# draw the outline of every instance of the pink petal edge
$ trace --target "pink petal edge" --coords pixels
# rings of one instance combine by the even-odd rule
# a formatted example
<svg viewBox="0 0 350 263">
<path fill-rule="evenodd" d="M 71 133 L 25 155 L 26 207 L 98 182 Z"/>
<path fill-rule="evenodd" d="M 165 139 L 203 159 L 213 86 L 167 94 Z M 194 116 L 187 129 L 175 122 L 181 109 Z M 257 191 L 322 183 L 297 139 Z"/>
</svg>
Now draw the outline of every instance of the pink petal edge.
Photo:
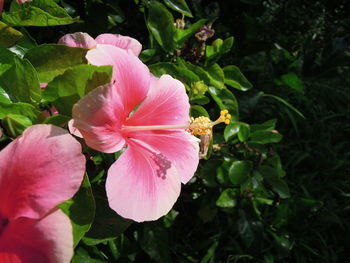
<svg viewBox="0 0 350 263">
<path fill-rule="evenodd" d="M 99 44 L 105 44 L 112 45 L 118 47 L 122 49 L 129 50 L 136 56 L 138 56 L 142 50 L 142 46 L 140 42 L 133 38 L 126 36 L 125 36 L 118 34 L 101 34 L 94 40 Z"/>
</svg>

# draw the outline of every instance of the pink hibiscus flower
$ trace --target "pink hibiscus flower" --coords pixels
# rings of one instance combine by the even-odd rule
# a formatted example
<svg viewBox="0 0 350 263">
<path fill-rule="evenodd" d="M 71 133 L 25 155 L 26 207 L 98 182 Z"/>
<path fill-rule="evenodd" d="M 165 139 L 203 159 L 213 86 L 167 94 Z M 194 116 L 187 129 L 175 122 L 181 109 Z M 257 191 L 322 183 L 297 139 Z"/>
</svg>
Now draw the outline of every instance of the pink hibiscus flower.
<svg viewBox="0 0 350 263">
<path fill-rule="evenodd" d="M 31 2 L 34 0 L 17 0 L 15 1 L 19 4 L 22 4 L 26 2 Z"/>
<path fill-rule="evenodd" d="M 63 35 L 63 37 L 59 39 L 58 44 L 61 44 L 73 47 L 79 47 L 91 49 L 98 48 L 98 45 L 102 44 L 105 45 L 110 45 L 118 47 L 127 50 L 131 52 L 136 56 L 138 56 L 142 49 L 140 42 L 135 39 L 130 37 L 117 34 L 102 34 L 98 36 L 94 40 L 88 33 L 76 32 L 77 33 Z"/>
<path fill-rule="evenodd" d="M 50 125 L 34 125 L 24 131 L 23 135 L 12 142 L 0 152 L 0 262 L 33 263 L 42 262 L 69 263 L 73 255 L 73 245 L 72 228 L 69 218 L 60 210 L 56 208 L 58 204 L 72 197 L 78 190 L 82 181 L 85 169 L 85 159 L 81 152 L 81 145 L 63 129 Z"/>
<path fill-rule="evenodd" d="M 87 55 L 88 61 L 95 65 L 113 65 L 113 84 L 96 88 L 79 101 L 73 108 L 74 125 L 81 133 L 89 146 L 102 152 L 111 153 L 116 152 L 127 146 L 126 150 L 120 157 L 109 169 L 106 184 L 106 191 L 110 207 L 123 217 L 130 218 L 136 221 L 155 220 L 164 215 L 172 208 L 180 193 L 181 183 L 186 183 L 193 176 L 198 164 L 198 139 L 185 131 L 189 124 L 189 106 L 188 98 L 182 83 L 168 75 L 164 75 L 159 79 L 152 76 L 146 66 L 135 56 L 122 49 L 107 45 L 102 45 L 97 49 L 90 50 Z"/>
</svg>

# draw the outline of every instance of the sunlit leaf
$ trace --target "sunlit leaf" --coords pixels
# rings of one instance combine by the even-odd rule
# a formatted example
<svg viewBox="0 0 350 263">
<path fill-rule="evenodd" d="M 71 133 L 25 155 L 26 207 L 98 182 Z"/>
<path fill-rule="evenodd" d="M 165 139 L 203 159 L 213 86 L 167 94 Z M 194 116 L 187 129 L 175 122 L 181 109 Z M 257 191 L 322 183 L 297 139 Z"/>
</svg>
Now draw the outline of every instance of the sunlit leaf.
<svg viewBox="0 0 350 263">
<path fill-rule="evenodd" d="M 45 83 L 49 82 L 56 76 L 61 74 L 70 67 L 83 64 L 87 64 L 85 57 L 88 49 L 70 47 L 62 45 L 49 44 L 45 44 L 33 48 L 28 51 L 25 56 L 37 70 L 40 82 Z"/>
<path fill-rule="evenodd" d="M 2 15 L 4 21 L 9 24 L 13 26 L 49 26 L 64 25 L 71 24 L 77 21 L 79 19 L 70 17 L 67 12 L 53 1 L 51 0 L 36 0 L 24 5 L 22 4 L 17 4 L 16 1 L 12 1 L 11 7 L 9 12 L 4 12 Z"/>
</svg>

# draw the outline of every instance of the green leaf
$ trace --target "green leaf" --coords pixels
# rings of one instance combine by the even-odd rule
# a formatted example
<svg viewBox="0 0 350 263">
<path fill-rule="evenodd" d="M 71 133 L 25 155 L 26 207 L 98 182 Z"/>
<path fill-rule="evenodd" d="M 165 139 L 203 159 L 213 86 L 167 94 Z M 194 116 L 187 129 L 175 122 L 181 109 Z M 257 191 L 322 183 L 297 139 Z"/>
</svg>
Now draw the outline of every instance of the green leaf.
<svg viewBox="0 0 350 263">
<path fill-rule="evenodd" d="M 207 45 L 206 48 L 206 64 L 210 64 L 214 63 L 220 59 L 225 53 L 229 52 L 232 47 L 234 40 L 234 38 L 233 37 L 229 37 L 223 41 L 222 39 L 217 39 L 214 41 L 213 41 L 212 45 Z"/>
<path fill-rule="evenodd" d="M 70 17 L 67 12 L 53 1 L 51 0 L 36 0 L 30 3 L 22 4 L 18 4 L 14 1 L 12 1 L 10 12 L 4 12 L 2 15 L 4 21 L 9 24 L 13 26 L 49 26 L 64 25 L 71 24 L 79 20 L 78 19 Z"/>
<path fill-rule="evenodd" d="M 286 182 L 279 178 L 279 173 L 276 168 L 274 168 L 267 166 L 261 166 L 258 171 L 262 174 L 264 179 L 272 188 L 279 196 L 281 198 L 289 198 L 290 194 L 288 186 Z"/>
<path fill-rule="evenodd" d="M 170 250 L 168 233 L 167 229 L 162 226 L 158 225 L 155 223 L 148 223 L 143 225 L 143 230 L 142 237 L 140 241 L 141 248 L 153 259 L 157 262 L 161 263 L 166 262 L 172 263 L 170 255 Z"/>
<path fill-rule="evenodd" d="M 250 125 L 251 130 L 251 134 L 252 133 L 259 131 L 270 131 L 274 130 L 276 125 L 277 119 L 272 119 L 260 124 L 254 124 Z"/>
<path fill-rule="evenodd" d="M 147 50 L 143 50 L 139 56 L 139 57 L 144 63 L 148 61 L 155 55 L 156 51 L 155 49 L 145 49 Z"/>
<path fill-rule="evenodd" d="M 156 76 L 159 77 L 164 74 L 168 74 L 184 83 L 190 84 L 190 83 L 199 81 L 199 80 L 198 76 L 191 71 L 187 69 L 184 67 L 178 66 L 172 63 L 168 62 L 158 62 L 160 63 L 153 64 L 149 66 L 150 71 Z"/>
<path fill-rule="evenodd" d="M 11 46 L 16 42 L 22 37 L 22 33 L 13 28 L 6 24 L 0 21 L 0 46 L 7 47 Z"/>
<path fill-rule="evenodd" d="M 211 160 L 206 161 L 203 166 L 202 169 L 199 170 L 199 175 L 203 180 L 204 185 L 208 187 L 216 187 L 218 186 L 218 182 L 216 181 L 216 177 L 217 169 L 222 163 L 222 161 L 214 159 L 209 159 Z"/>
<path fill-rule="evenodd" d="M 9 95 L 8 95 L 4 89 L 0 88 L 0 103 L 11 104 L 12 102 Z M 0 76 L 1 74 L 1 69 L 3 65 L 0 65 Z M 10 66 L 12 65 L 8 65 L 9 66 L 8 68 L 12 67 Z"/>
<path fill-rule="evenodd" d="M 179 213 L 179 212 L 175 211 L 177 210 L 172 209 L 167 215 L 163 217 L 164 226 L 168 228 L 170 228 L 173 224 L 176 218 Z"/>
<path fill-rule="evenodd" d="M 239 132 L 240 128 L 240 123 L 238 122 L 231 122 L 230 124 L 225 127 L 224 133 L 224 137 L 226 142 L 230 140 Z"/>
<path fill-rule="evenodd" d="M 269 94 L 263 94 L 263 96 L 268 97 L 270 97 L 280 102 L 296 113 L 296 114 L 305 119 L 305 116 L 297 109 L 285 100 L 277 96 Z"/>
<path fill-rule="evenodd" d="M 149 30 L 155 39 L 158 43 L 165 51 L 169 52 L 173 51 L 175 46 L 173 41 L 175 32 L 174 19 L 171 13 L 166 9 L 164 5 L 156 1 L 152 1 L 149 6 L 147 24 Z"/>
<path fill-rule="evenodd" d="M 111 77 L 112 73 L 112 66 L 103 66 L 99 67 L 91 65 L 80 65 L 67 70 L 63 74 L 56 77 L 50 82 L 46 88 L 43 93 L 43 98 L 45 101 L 52 102 L 56 107 L 59 113 L 67 116 L 71 116 L 72 107 L 79 99 L 83 97 L 89 92 L 95 88 L 110 82 Z"/>
<path fill-rule="evenodd" d="M 62 127 L 66 125 L 71 118 L 71 117 L 59 114 L 55 115 L 54 115 L 47 118 L 45 120 L 43 123 L 47 124 L 51 124 Z"/>
<path fill-rule="evenodd" d="M 236 206 L 237 202 L 237 198 L 239 195 L 238 189 L 225 189 L 220 195 L 216 202 L 216 205 L 220 207 L 227 208 L 232 208 Z"/>
<path fill-rule="evenodd" d="M 217 88 L 211 86 L 208 91 L 211 96 L 215 102 L 216 102 L 220 109 L 221 110 L 227 109 L 232 116 L 231 122 L 232 121 L 237 121 L 239 116 L 238 105 L 237 101 L 233 93 L 226 88 L 221 89 L 217 89 Z"/>
<path fill-rule="evenodd" d="M 32 64 L 38 72 L 38 76 L 41 83 L 47 83 L 51 81 L 54 77 L 61 74 L 66 70 L 71 67 L 83 64 L 87 64 L 85 57 L 88 49 L 80 48 L 70 47 L 63 45 L 48 44 L 44 44 L 33 48 L 28 51 L 25 56 Z"/>
<path fill-rule="evenodd" d="M 242 209 L 240 209 L 239 212 L 239 218 L 237 221 L 237 225 L 238 231 L 246 247 L 250 247 L 253 242 L 255 238 L 255 235 L 253 230 L 252 221 L 248 218 L 247 217 L 246 212 Z"/>
<path fill-rule="evenodd" d="M 239 68 L 235 66 L 231 65 L 223 68 L 225 78 L 224 82 L 228 85 L 239 90 L 244 91 L 249 90 L 253 86 L 245 77 L 241 72 Z"/>
<path fill-rule="evenodd" d="M 289 87 L 298 92 L 303 93 L 304 91 L 304 87 L 301 80 L 295 73 L 291 72 L 290 73 L 282 75 L 281 78 L 282 82 Z"/>
<path fill-rule="evenodd" d="M 93 223 L 90 229 L 86 234 L 82 241 L 88 245 L 95 245 L 108 240 L 112 240 L 122 233 L 131 225 L 132 221 L 127 219 L 123 218 L 117 214 L 109 207 L 107 199 L 103 189 L 99 189 L 102 191 L 96 192 L 94 190 L 94 194 L 96 205 L 96 209 L 95 218 Z"/>
<path fill-rule="evenodd" d="M 204 105 L 209 103 L 210 101 L 210 99 L 208 97 L 204 96 L 194 96 L 196 97 L 191 97 L 190 102 L 190 104 L 195 104 Z"/>
<path fill-rule="evenodd" d="M 26 28 L 21 28 L 20 30 L 23 35 L 21 39 L 13 46 L 10 48 L 8 49 L 10 50 L 14 53 L 18 55 L 23 58 L 25 54 L 28 50 L 37 46 L 37 44 L 36 42 L 29 34 L 25 29 Z"/>
<path fill-rule="evenodd" d="M 22 134 L 24 130 L 28 127 L 32 125 L 32 124 L 31 120 L 27 117 L 22 115 L 12 114 L 7 114 L 2 120 L 2 124 L 5 129 L 6 129 L 7 133 L 8 134 L 12 137 L 16 137 Z"/>
<path fill-rule="evenodd" d="M 91 187 L 88 176 L 85 173 L 84 179 L 80 188 L 73 198 L 60 204 L 59 206 L 62 210 L 71 220 L 73 229 L 74 247 L 76 246 L 84 235 L 90 228 L 95 216 L 95 204 L 94 197 L 92 193 Z"/>
<path fill-rule="evenodd" d="M 185 0 L 163 0 L 166 5 L 170 8 L 176 11 L 181 13 L 186 16 L 191 17 L 193 17 L 191 12 Z"/>
<path fill-rule="evenodd" d="M 180 29 L 176 28 L 175 31 L 174 40 L 179 48 L 181 48 L 185 42 L 199 30 L 201 26 L 202 26 L 206 23 L 207 19 L 201 19 L 187 28 L 185 29 Z"/>
<path fill-rule="evenodd" d="M 0 87 L 4 89 L 9 96 L 12 102 L 24 102 L 36 105 L 40 102 L 41 98 L 41 91 L 39 86 L 39 82 L 37 74 L 30 62 L 26 59 L 22 60 L 16 56 L 13 58 L 13 62 L 12 67 L 5 72 L 0 76 Z"/>
<path fill-rule="evenodd" d="M 264 144 L 281 142 L 282 136 L 280 133 L 272 131 L 257 131 L 255 132 L 250 134 L 250 142 L 253 143 Z"/>
<path fill-rule="evenodd" d="M 249 138 L 250 134 L 250 126 L 247 124 L 242 122 L 238 123 L 240 124 L 240 128 L 238 134 L 238 139 L 242 142 L 244 142 Z"/>
<path fill-rule="evenodd" d="M 229 170 L 229 177 L 231 182 L 235 185 L 239 185 L 241 184 L 248 178 L 253 166 L 251 161 L 234 161 L 230 167 Z"/>
<path fill-rule="evenodd" d="M 205 108 L 201 106 L 197 105 L 195 105 L 190 107 L 190 116 L 195 118 L 201 116 L 209 117 L 209 115 Z"/>
<path fill-rule="evenodd" d="M 206 68 L 209 78 L 209 85 L 211 85 L 215 87 L 216 88 L 221 89 L 225 87 L 224 84 L 224 72 L 221 67 L 217 64 L 213 64 L 208 68 Z"/>
<path fill-rule="evenodd" d="M 33 105 L 25 103 L 17 102 L 19 103 L 4 103 L 0 101 L 0 119 L 4 118 L 7 115 L 11 114 L 18 115 L 22 115 L 28 117 L 31 121 L 35 123 L 37 120 L 40 113 Z"/>
</svg>

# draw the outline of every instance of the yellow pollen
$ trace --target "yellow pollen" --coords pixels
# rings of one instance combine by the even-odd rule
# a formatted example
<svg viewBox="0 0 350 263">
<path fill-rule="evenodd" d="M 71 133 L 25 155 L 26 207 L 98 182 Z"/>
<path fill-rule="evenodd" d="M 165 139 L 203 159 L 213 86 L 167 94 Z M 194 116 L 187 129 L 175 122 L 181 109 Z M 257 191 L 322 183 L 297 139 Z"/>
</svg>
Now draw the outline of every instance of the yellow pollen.
<svg viewBox="0 0 350 263">
<path fill-rule="evenodd" d="M 220 116 L 217 120 L 213 122 L 207 117 L 202 116 L 195 118 L 191 118 L 190 126 L 189 126 L 188 130 L 191 134 L 196 135 L 205 135 L 207 134 L 212 135 L 212 127 L 220 123 L 222 123 L 229 124 L 232 116 L 227 112 L 229 111 L 225 109 L 220 112 Z"/>
</svg>

